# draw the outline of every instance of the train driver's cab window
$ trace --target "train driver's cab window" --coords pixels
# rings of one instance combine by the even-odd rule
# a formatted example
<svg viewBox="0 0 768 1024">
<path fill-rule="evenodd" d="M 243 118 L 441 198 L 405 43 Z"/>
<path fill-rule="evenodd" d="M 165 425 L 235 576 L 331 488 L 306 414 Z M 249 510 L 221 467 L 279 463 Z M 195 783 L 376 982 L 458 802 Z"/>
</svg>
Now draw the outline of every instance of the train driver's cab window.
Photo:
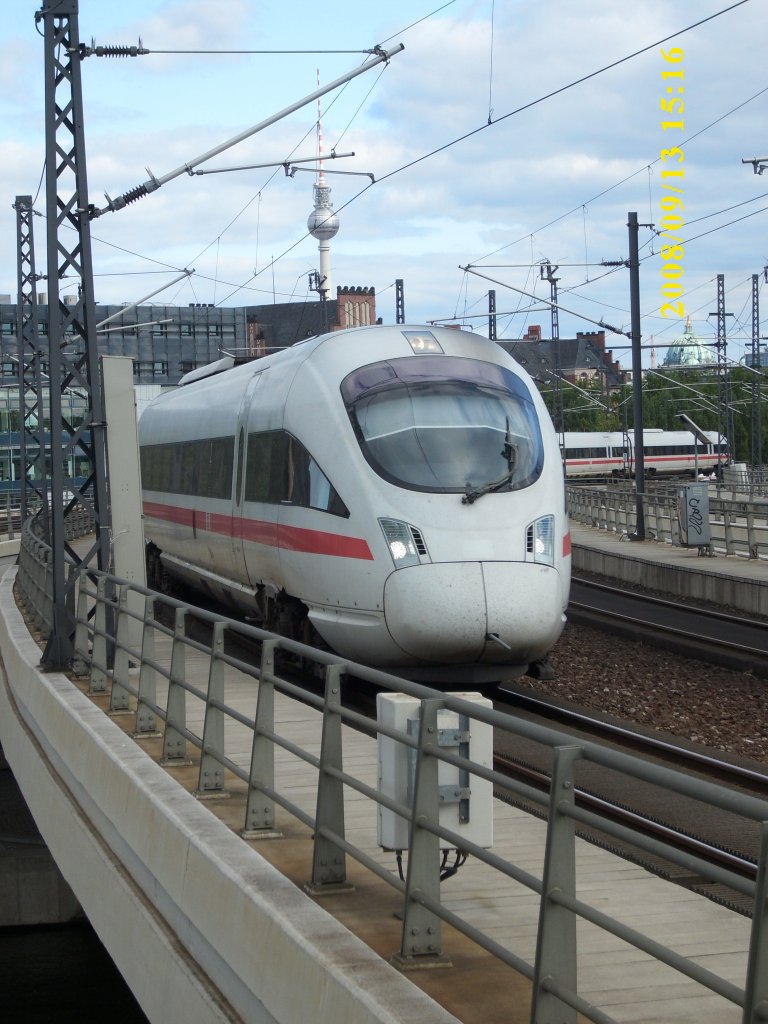
<svg viewBox="0 0 768 1024">
<path fill-rule="evenodd" d="M 543 442 L 532 397 L 524 382 L 506 367 L 473 359 L 440 355 L 423 355 L 390 360 L 365 366 L 346 376 L 340 390 L 362 452 L 375 473 L 400 487 L 419 491 L 458 492 L 479 488 L 485 492 L 515 490 L 531 485 L 541 474 L 544 458 Z"/>
<path fill-rule="evenodd" d="M 247 448 L 245 490 L 245 501 L 261 502 L 306 507 L 348 518 L 349 512 L 328 478 L 302 443 L 286 431 L 269 431 L 249 434 Z"/>
</svg>

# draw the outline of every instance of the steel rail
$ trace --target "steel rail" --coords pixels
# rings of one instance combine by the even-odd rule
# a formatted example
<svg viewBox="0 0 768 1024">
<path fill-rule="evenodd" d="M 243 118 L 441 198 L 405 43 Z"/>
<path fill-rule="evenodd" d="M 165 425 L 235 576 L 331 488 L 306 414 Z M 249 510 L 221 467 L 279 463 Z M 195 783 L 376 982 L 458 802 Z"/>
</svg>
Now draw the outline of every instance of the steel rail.
<svg viewBox="0 0 768 1024">
<path fill-rule="evenodd" d="M 580 576 L 572 575 L 572 584 L 624 597 L 636 598 L 640 601 L 659 607 L 677 610 L 681 608 L 680 601 L 667 598 L 642 590 L 629 589 Z M 725 623 L 751 626 L 765 628 L 766 624 L 760 620 L 698 605 L 686 604 L 685 609 L 698 616 L 715 621 L 721 621 Z"/>
<path fill-rule="evenodd" d="M 669 741 L 637 731 L 629 727 L 597 719 L 581 711 L 550 704 L 543 699 L 500 687 L 498 692 L 504 695 L 505 701 L 529 708 L 549 719 L 574 727 L 579 726 L 599 735 L 631 742 L 635 748 L 669 756 L 689 768 L 705 769 L 707 773 L 725 777 L 730 781 L 766 792 L 768 788 L 768 775 L 755 769 L 729 762 L 703 752 L 680 747 Z"/>
<path fill-rule="evenodd" d="M 702 661 L 705 651 L 707 660 L 715 664 L 740 671 L 750 671 L 761 677 L 768 677 L 768 647 L 753 647 L 710 634 L 693 632 L 689 629 L 673 626 L 650 619 L 645 619 L 613 609 L 598 607 L 587 602 L 572 598 L 568 607 L 569 619 L 576 623 L 605 629 L 636 639 L 663 639 L 667 648 L 677 653 Z M 678 612 L 682 611 L 692 616 L 733 626 L 739 625 L 765 632 L 766 626 L 761 621 L 674 602 L 642 593 L 574 578 L 576 584 L 617 596 L 640 605 L 648 604 Z"/>
<path fill-rule="evenodd" d="M 577 804 L 611 818 L 619 824 L 672 844 L 684 853 L 704 858 L 709 864 L 720 866 L 735 872 L 754 882 L 757 876 L 757 864 L 755 860 L 741 856 L 704 840 L 680 831 L 668 825 L 577 787 L 574 792 Z M 521 778 L 533 783 L 548 791 L 551 777 L 545 772 L 517 762 L 506 755 L 494 753 L 494 768 L 512 778 Z"/>
</svg>

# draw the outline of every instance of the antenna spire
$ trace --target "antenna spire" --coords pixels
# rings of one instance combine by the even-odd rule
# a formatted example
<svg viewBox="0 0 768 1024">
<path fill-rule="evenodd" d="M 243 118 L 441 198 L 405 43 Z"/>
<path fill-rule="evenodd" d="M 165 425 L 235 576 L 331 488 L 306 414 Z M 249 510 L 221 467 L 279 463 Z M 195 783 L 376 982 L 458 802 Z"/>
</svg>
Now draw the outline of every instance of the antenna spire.
<svg viewBox="0 0 768 1024">
<path fill-rule="evenodd" d="M 314 210 L 310 213 L 307 223 L 308 230 L 319 242 L 319 256 L 320 264 L 318 290 L 322 302 L 330 297 L 331 287 L 330 252 L 329 240 L 335 236 L 339 228 L 339 219 L 333 211 L 330 199 L 331 190 L 326 181 L 323 169 L 323 145 L 320 96 L 318 98 L 317 138 L 318 148 L 318 179 L 313 187 L 314 195 Z M 319 88 L 319 69 L 317 70 L 318 90 Z"/>
<path fill-rule="evenodd" d="M 323 146 L 322 123 L 321 98 L 322 97 L 318 96 L 317 103 L 317 136 L 318 158 L 318 178 L 317 185 L 325 186 L 325 180 L 323 166 Z M 317 88 L 320 89 L 320 72 L 317 68 Z"/>
</svg>

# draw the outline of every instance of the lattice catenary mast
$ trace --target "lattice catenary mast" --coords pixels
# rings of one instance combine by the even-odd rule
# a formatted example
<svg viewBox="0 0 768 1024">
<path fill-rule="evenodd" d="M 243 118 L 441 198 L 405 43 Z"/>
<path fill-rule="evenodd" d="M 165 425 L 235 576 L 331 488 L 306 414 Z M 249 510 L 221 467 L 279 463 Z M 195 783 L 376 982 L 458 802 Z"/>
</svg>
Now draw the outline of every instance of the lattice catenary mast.
<svg viewBox="0 0 768 1024">
<path fill-rule="evenodd" d="M 74 594 L 77 573 L 66 573 L 65 555 L 80 566 L 97 564 L 99 571 L 110 569 L 110 524 L 107 484 L 105 423 L 98 358 L 82 104 L 81 63 L 83 55 L 79 42 L 77 0 L 46 0 L 34 17 L 44 25 L 46 180 L 50 421 L 50 513 L 53 572 L 53 626 L 42 658 L 48 668 L 68 666 L 73 656 L 74 620 Z M 87 552 L 75 551 L 64 536 L 64 515 L 80 506 L 92 515 L 94 523 L 94 540 Z M 84 403 L 83 420 L 70 423 L 63 415 L 62 395 L 68 388 L 76 388 Z M 66 304 L 59 299 L 59 282 L 65 277 L 74 281 L 75 302 Z M 73 476 L 67 474 L 67 466 L 73 466 Z"/>
<path fill-rule="evenodd" d="M 20 504 L 22 523 L 26 518 L 31 506 L 30 497 L 35 493 L 42 510 L 42 520 L 46 533 L 49 529 L 49 516 L 45 440 L 46 411 L 44 397 L 42 360 L 43 356 L 40 346 L 36 283 L 39 278 L 35 268 L 32 196 L 17 196 L 14 206 L 17 214 L 18 297 L 17 314 L 20 455 Z"/>
</svg>

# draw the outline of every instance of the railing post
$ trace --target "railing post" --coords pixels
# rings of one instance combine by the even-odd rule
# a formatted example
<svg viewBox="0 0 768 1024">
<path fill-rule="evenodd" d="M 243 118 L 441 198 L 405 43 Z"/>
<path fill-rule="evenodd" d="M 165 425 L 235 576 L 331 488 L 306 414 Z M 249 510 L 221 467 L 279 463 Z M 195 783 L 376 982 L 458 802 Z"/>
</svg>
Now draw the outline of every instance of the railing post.
<svg viewBox="0 0 768 1024">
<path fill-rule="evenodd" d="M 186 658 L 185 630 L 186 612 L 185 608 L 176 608 L 168 686 L 167 706 L 163 745 L 162 765 L 166 766 L 191 764 L 186 755 L 186 740 L 181 730 L 186 730 L 186 691 L 182 683 L 185 679 L 186 671 L 185 666 Z"/>
<path fill-rule="evenodd" d="M 326 669 L 326 678 L 315 825 L 312 877 L 305 889 L 313 894 L 338 890 L 353 891 L 354 886 L 346 881 L 345 851 L 323 832 L 326 830 L 345 838 L 344 789 L 342 781 L 328 772 L 330 768 L 343 772 L 342 720 L 339 711 L 341 704 L 341 679 L 344 671 L 340 665 L 329 665 Z"/>
<path fill-rule="evenodd" d="M 757 559 L 759 556 L 758 544 L 755 533 L 755 519 L 753 511 L 749 510 L 747 513 L 747 531 L 748 553 L 750 559 Z"/>
<path fill-rule="evenodd" d="M 672 544 L 673 538 L 672 532 L 673 528 L 672 525 L 675 520 L 676 513 L 675 510 L 675 504 L 673 500 L 666 499 L 664 507 L 660 511 L 661 519 L 661 523 L 657 524 L 657 538 L 662 541 L 668 541 Z"/>
<path fill-rule="evenodd" d="M 41 554 L 39 588 L 40 599 L 36 609 L 38 626 L 46 634 L 51 631 L 53 619 L 53 580 L 52 553 L 50 548 L 43 549 L 41 544 Z"/>
<path fill-rule="evenodd" d="M 729 509 L 723 508 L 724 529 L 726 556 L 735 553 L 734 532 L 732 518 L 732 514 Z"/>
<path fill-rule="evenodd" d="M 450 965 L 450 960 L 442 957 L 441 934 L 441 920 L 424 904 L 423 899 L 438 904 L 440 900 L 440 838 L 423 825 L 430 823 L 436 827 L 439 822 L 439 790 L 438 779 L 439 761 L 433 752 L 438 746 L 438 712 L 444 705 L 443 699 L 421 700 L 418 743 L 416 758 L 411 821 L 409 831 L 409 848 L 403 914 L 403 923 L 400 953 L 393 958 L 398 967 L 408 969 L 421 966 Z"/>
<path fill-rule="evenodd" d="M 155 654 L 154 638 L 155 632 L 155 598 L 147 594 L 145 598 L 139 681 L 134 738 L 149 738 L 158 736 L 156 714 L 154 708 L 156 704 L 156 675 L 154 666 Z"/>
<path fill-rule="evenodd" d="M 663 539 L 663 516 L 666 498 L 658 494 L 653 494 L 649 499 L 646 526 L 646 531 L 649 538 L 658 542 Z"/>
<path fill-rule="evenodd" d="M 761 838 L 748 960 L 743 1024 L 759 1024 L 768 1018 L 768 821 L 760 824 Z"/>
<path fill-rule="evenodd" d="M 80 566 L 79 571 L 79 578 L 77 586 L 77 611 L 75 625 L 74 649 L 72 667 L 73 672 L 79 676 L 86 676 L 91 658 L 88 637 L 88 600 L 87 571 L 85 566 Z"/>
<path fill-rule="evenodd" d="M 128 588 L 121 585 L 118 603 L 118 611 L 115 649 L 112 676 L 112 684 L 109 709 L 111 714 L 130 712 L 130 695 L 127 688 L 129 677 L 129 652 L 127 648 L 127 643 L 130 632 L 130 620 L 128 606 Z"/>
<path fill-rule="evenodd" d="M 249 779 L 249 785 L 244 829 L 241 834 L 245 838 L 277 838 L 282 835 L 275 828 L 274 800 L 273 796 L 275 783 L 274 746 L 272 739 L 274 732 L 274 688 L 275 654 L 280 645 L 278 640 L 263 641 Z"/>
<path fill-rule="evenodd" d="M 591 511 L 592 517 L 592 525 L 597 526 L 598 530 L 603 528 L 602 517 L 602 508 L 599 495 L 593 488 L 590 493 L 590 499 L 592 503 L 592 507 Z"/>
<path fill-rule="evenodd" d="M 198 783 L 196 794 L 200 798 L 216 795 L 223 795 L 224 777 L 223 761 L 224 755 L 224 713 L 223 708 L 225 697 L 225 666 L 221 659 L 224 649 L 225 622 L 217 621 L 213 627 L 209 668 L 208 685 Z"/>
<path fill-rule="evenodd" d="M 549 1024 L 550 1020 L 562 1024 L 576 1024 L 576 1011 L 552 992 L 548 984 L 553 981 L 561 988 L 577 992 L 576 914 L 552 901 L 552 895 L 559 892 L 575 899 L 576 883 L 575 846 L 575 820 L 567 811 L 575 803 L 574 765 L 581 755 L 581 749 L 577 746 L 555 748 L 550 793 L 549 819 L 547 833 L 531 1009 L 531 1024 Z"/>
<path fill-rule="evenodd" d="M 93 620 L 94 620 L 89 693 L 106 693 L 108 676 L 106 623 L 108 618 L 107 611 L 107 578 L 101 575 L 97 581 L 97 592 Z"/>
</svg>

